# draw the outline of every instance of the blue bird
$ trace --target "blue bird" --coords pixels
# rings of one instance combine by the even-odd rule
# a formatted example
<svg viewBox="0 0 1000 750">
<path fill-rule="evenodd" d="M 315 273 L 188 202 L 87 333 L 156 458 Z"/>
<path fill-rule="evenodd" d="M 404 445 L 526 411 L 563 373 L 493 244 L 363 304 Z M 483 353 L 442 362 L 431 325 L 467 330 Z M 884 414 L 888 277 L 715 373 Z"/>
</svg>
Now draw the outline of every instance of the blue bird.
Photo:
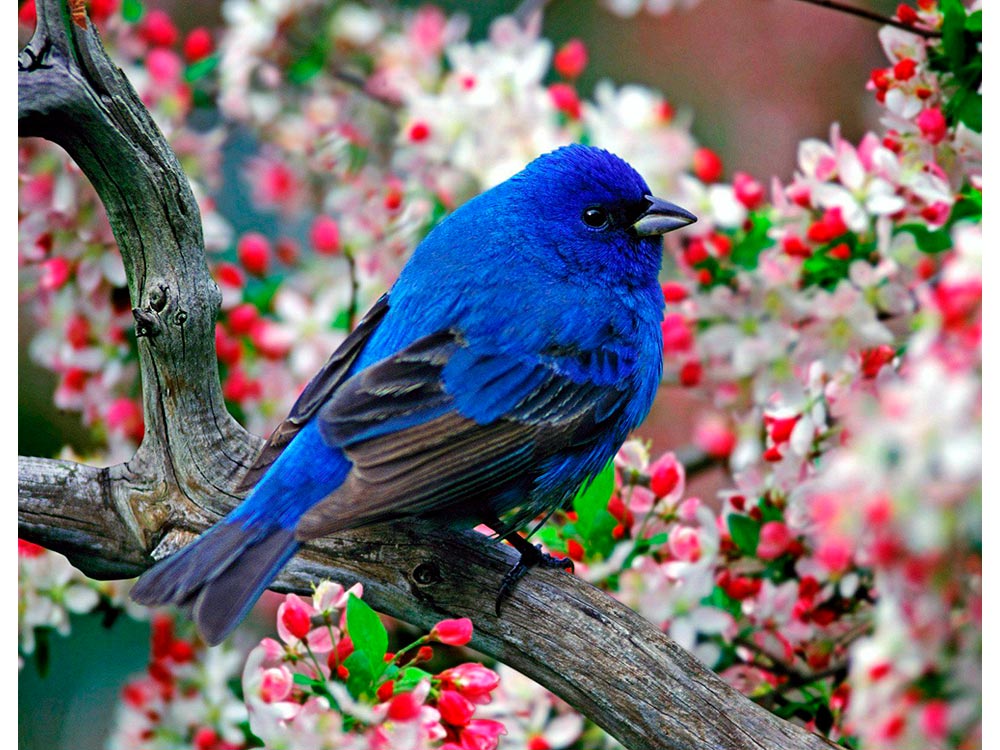
<svg viewBox="0 0 1000 750">
<path fill-rule="evenodd" d="M 243 480 L 247 499 L 197 540 L 147 571 L 132 589 L 133 600 L 148 605 L 171 603 L 188 609 L 207 643 L 217 644 L 236 626 L 304 541 L 392 519 L 419 517 L 450 526 L 485 524 L 516 545 L 523 558 L 500 587 L 501 593 L 529 566 L 547 560 L 514 531 L 564 504 L 603 468 L 650 410 L 661 376 L 663 295 L 658 280 L 662 257 L 662 234 L 696 221 L 687 210 L 652 196 L 646 182 L 629 164 L 605 150 L 573 144 L 539 157 L 518 174 L 459 207 L 420 243 L 391 289 L 372 308 L 305 389 Z"/>
</svg>

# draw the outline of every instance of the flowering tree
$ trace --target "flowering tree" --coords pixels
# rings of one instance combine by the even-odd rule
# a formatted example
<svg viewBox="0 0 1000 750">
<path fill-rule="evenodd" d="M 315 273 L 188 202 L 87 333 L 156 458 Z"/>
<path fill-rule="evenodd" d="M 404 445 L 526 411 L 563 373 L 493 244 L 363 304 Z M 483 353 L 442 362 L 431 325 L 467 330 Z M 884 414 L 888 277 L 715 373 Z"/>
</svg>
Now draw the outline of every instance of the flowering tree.
<svg viewBox="0 0 1000 750">
<path fill-rule="evenodd" d="M 504 550 L 467 535 L 401 524 L 312 543 L 287 567 L 277 587 L 292 591 L 278 610 L 277 633 L 245 657 L 228 645 L 210 651 L 157 614 L 149 673 L 125 687 L 117 746 L 283 747 L 591 747 L 598 743 L 581 712 L 630 747 L 972 747 L 980 744 L 981 564 L 981 9 L 952 0 L 902 5 L 879 34 L 889 62 L 868 83 L 884 114 L 881 130 L 850 144 L 833 127 L 828 141 L 803 141 L 794 179 L 766 187 L 748 173 L 726 174 L 716 154 L 697 144 L 662 93 L 601 83 L 588 102 L 575 89 L 588 55 L 579 41 L 552 51 L 532 10 L 494 22 L 487 41 L 468 43 L 463 22 L 428 6 L 409 13 L 327 2 L 228 0 L 221 35 L 198 28 L 182 39 L 170 17 L 138 1 L 22 3 L 18 19 L 35 33 L 19 57 L 19 130 L 61 144 L 74 162 L 36 139 L 20 144 L 19 256 L 23 296 L 39 324 L 32 355 L 59 376 L 56 403 L 79 413 L 106 446 L 98 469 L 73 457 L 19 459 L 20 654 L 26 658 L 48 630 L 68 631 L 68 612 L 125 608 L 125 586 L 94 580 L 129 578 L 188 541 L 238 502 L 261 439 L 397 270 L 415 244 L 447 211 L 558 144 L 581 139 L 618 153 L 637 167 L 656 192 L 694 210 L 701 220 L 666 247 L 665 388 L 687 388 L 705 407 L 691 440 L 706 461 L 686 462 L 632 440 L 594 483 L 539 532 L 545 546 L 576 561 L 577 578 L 540 570 L 522 581 L 499 617 L 487 596 L 509 564 Z M 234 233 L 212 199 L 221 186 L 220 143 L 236 127 L 255 140 L 244 174 L 257 207 L 274 213 L 277 234 Z M 547 687 L 574 709 L 505 668 L 463 663 L 435 672 L 425 668 L 431 642 L 462 644 L 471 643 Z M 689 497 L 686 474 L 708 461 L 727 468 L 727 486 L 717 499 Z M 396 651 L 370 605 L 430 632 Z M 616 12 L 665 11 L 673 4 L 619 2 Z M 206 107 L 219 114 L 212 128 L 194 127 Z M 241 697 L 228 685 L 244 661 Z"/>
</svg>

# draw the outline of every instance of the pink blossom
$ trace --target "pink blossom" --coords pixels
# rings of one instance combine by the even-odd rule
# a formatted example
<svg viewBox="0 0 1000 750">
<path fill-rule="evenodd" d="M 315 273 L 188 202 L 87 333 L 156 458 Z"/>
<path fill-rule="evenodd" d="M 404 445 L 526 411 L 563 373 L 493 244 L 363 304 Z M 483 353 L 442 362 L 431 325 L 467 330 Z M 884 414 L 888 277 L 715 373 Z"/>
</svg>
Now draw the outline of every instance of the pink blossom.
<svg viewBox="0 0 1000 750">
<path fill-rule="evenodd" d="M 269 703 L 285 700 L 291 692 L 293 684 L 293 676 L 289 669 L 283 665 L 266 669 L 262 672 L 260 687 L 260 694 L 263 701 Z"/>
<path fill-rule="evenodd" d="M 852 546 L 848 540 L 828 536 L 821 544 L 815 553 L 816 560 L 831 573 L 840 573 L 846 570 L 852 557 Z"/>
<path fill-rule="evenodd" d="M 702 508 L 702 501 L 697 497 L 689 497 L 679 504 L 677 513 L 679 519 L 690 523 L 694 523 L 698 521 L 699 510 Z"/>
<path fill-rule="evenodd" d="M 504 724 L 498 721 L 487 719 L 473 719 L 462 729 L 461 736 L 463 750 L 495 750 L 498 745 L 500 736 L 507 733 Z"/>
<path fill-rule="evenodd" d="M 668 543 L 671 553 L 676 559 L 688 562 L 695 562 L 701 557 L 701 542 L 698 530 L 690 527 L 682 526 L 673 526 L 669 533 Z"/>
<path fill-rule="evenodd" d="M 153 80 L 160 85 L 176 85 L 180 80 L 183 69 L 183 64 L 180 58 L 172 51 L 165 49 L 152 49 L 146 59 L 146 66 Z"/>
<path fill-rule="evenodd" d="M 449 685 L 462 695 L 475 703 L 488 702 L 489 694 L 498 686 L 500 679 L 497 673 L 479 664 L 471 662 L 461 664 L 444 671 L 438 675 L 444 685 Z"/>
<path fill-rule="evenodd" d="M 920 716 L 920 727 L 930 740 L 937 742 L 944 740 L 947 735 L 949 724 L 948 718 L 949 710 L 947 702 L 940 700 L 935 700 L 923 705 Z"/>
<path fill-rule="evenodd" d="M 694 338 L 687 321 L 681 313 L 672 312 L 666 314 L 661 324 L 664 352 L 668 354 L 684 353 L 691 350 Z"/>
<path fill-rule="evenodd" d="M 793 538 L 791 532 L 785 524 L 779 521 L 770 521 L 762 525 L 756 553 L 759 558 L 766 560 L 772 560 L 785 553 Z"/>
</svg>

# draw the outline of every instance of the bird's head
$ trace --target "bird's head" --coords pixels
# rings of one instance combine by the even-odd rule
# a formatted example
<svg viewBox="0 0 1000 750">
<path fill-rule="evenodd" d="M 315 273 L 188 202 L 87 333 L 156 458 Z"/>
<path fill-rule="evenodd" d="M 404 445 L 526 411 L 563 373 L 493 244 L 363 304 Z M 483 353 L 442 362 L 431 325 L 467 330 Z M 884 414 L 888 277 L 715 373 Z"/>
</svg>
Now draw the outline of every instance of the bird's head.
<svg viewBox="0 0 1000 750">
<path fill-rule="evenodd" d="M 393 293 L 395 301 L 411 293 L 418 297 L 426 291 L 446 301 L 445 306 L 458 304 L 475 287 L 478 300 L 490 288 L 502 299 L 512 288 L 534 283 L 552 291 L 561 282 L 584 279 L 598 287 L 618 289 L 622 284 L 656 290 L 655 296 L 662 302 L 657 280 L 662 260 L 662 234 L 695 222 L 695 217 L 682 208 L 652 196 L 646 182 L 626 161 L 602 149 L 572 144 L 540 156 L 513 177 L 463 204 L 424 239 L 402 272 Z"/>
<path fill-rule="evenodd" d="M 697 218 L 685 209 L 651 195 L 648 185 L 632 166 L 616 155 L 595 147 L 573 144 L 540 156 L 506 183 L 506 193 L 521 221 L 538 228 L 545 241 L 538 244 L 541 252 L 554 252 L 562 263 L 591 272 L 648 276 L 658 274 L 662 252 L 661 235 L 693 223 Z"/>
</svg>

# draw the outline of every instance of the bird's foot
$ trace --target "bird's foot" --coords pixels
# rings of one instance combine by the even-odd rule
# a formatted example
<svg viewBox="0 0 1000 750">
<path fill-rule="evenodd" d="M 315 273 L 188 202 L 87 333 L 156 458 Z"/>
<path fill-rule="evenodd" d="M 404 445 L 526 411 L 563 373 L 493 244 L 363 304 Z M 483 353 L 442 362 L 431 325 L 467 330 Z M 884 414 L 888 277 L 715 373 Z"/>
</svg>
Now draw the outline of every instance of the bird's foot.
<svg viewBox="0 0 1000 750">
<path fill-rule="evenodd" d="M 517 582 L 533 567 L 540 567 L 549 569 L 558 568 L 573 574 L 575 568 L 572 560 L 567 557 L 557 557 L 541 551 L 541 544 L 531 545 L 522 537 L 515 535 L 508 540 L 520 553 L 520 559 L 505 575 L 499 589 L 496 601 L 496 613 L 499 617 L 502 601 L 508 596 Z"/>
</svg>

